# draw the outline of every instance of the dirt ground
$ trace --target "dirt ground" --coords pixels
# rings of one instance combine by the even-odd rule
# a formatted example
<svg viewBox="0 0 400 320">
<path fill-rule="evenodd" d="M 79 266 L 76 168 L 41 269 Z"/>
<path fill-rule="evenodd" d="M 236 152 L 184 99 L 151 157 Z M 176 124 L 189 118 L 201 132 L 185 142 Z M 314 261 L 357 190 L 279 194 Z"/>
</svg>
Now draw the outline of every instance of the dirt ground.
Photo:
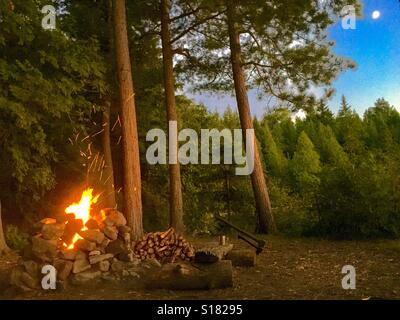
<svg viewBox="0 0 400 320">
<path fill-rule="evenodd" d="M 400 241 L 334 241 L 310 239 L 292 239 L 274 236 L 266 237 L 267 246 L 263 253 L 258 256 L 257 265 L 253 268 L 234 268 L 234 287 L 230 289 L 205 291 L 181 291 L 159 290 L 147 291 L 143 290 L 133 291 L 124 290 L 119 288 L 99 288 L 95 290 L 83 289 L 60 292 L 33 292 L 13 295 L 6 291 L 4 282 L 11 269 L 15 264 L 15 256 L 0 259 L 0 299 L 92 299 L 96 300 L 107 299 L 257 299 L 362 299 L 370 298 L 377 299 L 400 299 Z M 340 284 L 344 275 L 340 272 L 345 265 L 353 265 L 356 269 L 357 290 L 344 290 Z M 249 247 L 244 243 L 234 240 L 235 247 Z M 199 241 L 193 242 L 199 246 Z M 201 241 L 209 241 L 209 238 Z"/>
</svg>

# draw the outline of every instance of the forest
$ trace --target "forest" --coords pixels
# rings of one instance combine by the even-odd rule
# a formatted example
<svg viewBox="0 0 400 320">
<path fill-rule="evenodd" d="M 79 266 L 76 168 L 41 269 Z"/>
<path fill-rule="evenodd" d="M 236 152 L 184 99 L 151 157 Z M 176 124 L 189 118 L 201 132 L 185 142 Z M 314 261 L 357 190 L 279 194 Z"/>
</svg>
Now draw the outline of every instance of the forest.
<svg viewBox="0 0 400 320">
<path fill-rule="evenodd" d="M 339 112 L 332 112 L 328 101 L 336 94 L 331 84 L 345 71 L 356 68 L 357 62 L 335 54 L 326 30 L 344 16 L 341 8 L 351 4 L 360 15 L 362 7 L 358 0 L 315 1 L 311 0 L 134 0 L 0 0 L 0 250 L 24 250 L 36 222 L 48 217 L 56 218 L 90 186 L 100 196 L 95 208 L 115 208 L 124 213 L 133 238 L 137 240 L 147 233 L 173 228 L 183 234 L 193 236 L 215 236 L 227 231 L 213 217 L 221 216 L 251 233 L 280 235 L 284 237 L 358 240 L 373 239 L 398 239 L 400 234 L 400 112 L 383 96 L 361 114 L 342 96 Z M 202 129 L 255 129 L 254 171 L 248 176 L 235 175 L 236 164 L 150 164 L 146 159 L 146 151 L 152 143 L 146 138 L 149 131 L 156 128 L 167 132 L 170 121 L 177 121 L 179 131 L 188 127 L 200 135 Z M 233 95 L 237 104 L 220 113 L 190 98 L 189 92 Z M 248 96 L 253 89 L 274 102 L 261 116 L 252 115 Z M 168 154 L 184 143 L 176 140 L 176 145 L 169 145 Z M 312 93 L 315 87 L 324 88 L 324 93 L 319 96 Z"/>
</svg>

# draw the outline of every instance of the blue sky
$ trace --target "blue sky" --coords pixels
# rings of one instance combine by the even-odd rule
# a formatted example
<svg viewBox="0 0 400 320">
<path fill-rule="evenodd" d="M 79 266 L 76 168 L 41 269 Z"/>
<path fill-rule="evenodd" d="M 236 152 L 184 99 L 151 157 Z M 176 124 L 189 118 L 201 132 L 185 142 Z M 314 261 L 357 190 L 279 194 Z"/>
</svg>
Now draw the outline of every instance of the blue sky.
<svg viewBox="0 0 400 320">
<path fill-rule="evenodd" d="M 355 30 L 347 30 L 343 29 L 340 21 L 329 29 L 329 37 L 336 42 L 334 52 L 338 55 L 350 58 L 358 64 L 356 70 L 349 71 L 342 73 L 334 83 L 336 94 L 329 104 L 332 111 L 336 112 L 339 108 L 341 95 L 345 95 L 354 109 L 361 114 L 368 108 L 372 106 L 377 99 L 383 97 L 400 111 L 400 0 L 363 0 L 363 17 L 358 18 Z M 230 96 L 220 96 L 205 94 L 199 95 L 189 95 L 198 103 L 203 102 L 212 111 L 222 112 L 228 105 L 236 109 L 236 103 L 234 98 Z M 251 104 L 251 110 L 254 115 L 260 116 L 265 112 L 267 105 L 267 100 L 258 100 L 256 92 L 250 92 L 249 96 Z M 376 10 L 380 11 L 381 15 L 379 19 L 372 19 L 372 13 Z"/>
<path fill-rule="evenodd" d="M 341 75 L 334 85 L 338 92 L 330 104 L 333 110 L 338 110 L 340 96 L 344 94 L 352 106 L 360 113 L 364 112 L 366 108 L 370 107 L 378 98 L 383 97 L 400 110 L 400 0 L 364 0 L 364 17 L 357 20 L 356 30 L 344 30 L 339 23 L 330 29 L 330 38 L 336 41 L 335 53 L 339 55 L 349 57 L 359 65 L 355 71 L 348 71 Z M 376 21 L 371 16 L 374 10 L 380 11 L 381 15 Z"/>
</svg>

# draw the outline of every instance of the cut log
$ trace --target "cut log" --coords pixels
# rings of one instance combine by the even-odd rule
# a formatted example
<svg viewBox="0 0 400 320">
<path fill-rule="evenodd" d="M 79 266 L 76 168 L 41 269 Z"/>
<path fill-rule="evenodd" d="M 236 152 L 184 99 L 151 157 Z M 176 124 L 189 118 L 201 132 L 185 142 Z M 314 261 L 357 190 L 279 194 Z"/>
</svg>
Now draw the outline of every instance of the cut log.
<svg viewBox="0 0 400 320">
<path fill-rule="evenodd" d="M 198 263 L 215 263 L 219 261 L 224 259 L 227 254 L 233 249 L 233 244 L 228 244 L 224 245 L 211 245 L 201 248 L 195 252 L 195 262 Z"/>
<path fill-rule="evenodd" d="M 182 290 L 204 290 L 225 288 L 229 288 L 233 286 L 233 277 L 231 261 L 227 260 L 211 264 L 207 264 L 203 265 L 182 263 L 183 264 L 166 264 L 161 268 L 150 273 L 146 283 L 146 287 L 153 289 Z"/>
<path fill-rule="evenodd" d="M 256 253 L 254 250 L 248 249 L 235 249 L 230 252 L 226 257 L 227 260 L 231 260 L 233 266 L 246 267 L 254 267 L 256 263 Z"/>
</svg>

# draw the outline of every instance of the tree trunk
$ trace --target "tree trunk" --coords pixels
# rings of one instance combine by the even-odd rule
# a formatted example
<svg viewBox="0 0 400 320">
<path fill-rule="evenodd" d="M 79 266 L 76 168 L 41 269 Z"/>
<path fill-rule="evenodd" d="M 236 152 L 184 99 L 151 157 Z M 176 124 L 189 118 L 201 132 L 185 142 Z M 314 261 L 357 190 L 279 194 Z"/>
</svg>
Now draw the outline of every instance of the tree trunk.
<svg viewBox="0 0 400 320">
<path fill-rule="evenodd" d="M 102 146 L 105 163 L 103 175 L 103 180 L 105 191 L 105 195 L 103 198 L 104 202 L 103 207 L 112 208 L 116 208 L 115 184 L 112 155 L 111 140 L 111 106 L 117 105 L 115 97 L 113 94 L 115 87 L 115 58 L 114 35 L 113 12 L 113 0 L 107 0 L 108 9 L 107 11 L 108 39 L 108 47 L 107 56 L 109 65 L 107 75 L 111 89 L 106 97 L 104 106 L 105 108 L 102 115 L 103 128 L 104 130 L 102 134 Z"/>
<path fill-rule="evenodd" d="M 236 97 L 241 125 L 243 131 L 243 135 L 245 138 L 247 129 L 253 129 L 253 124 L 251 116 L 249 103 L 245 79 L 245 75 L 242 64 L 241 53 L 240 34 L 235 23 L 236 13 L 236 9 L 235 4 L 231 1 L 227 1 L 228 17 L 228 27 L 230 41 L 231 59 L 232 68 L 235 88 Z M 264 233 L 274 232 L 276 229 L 271 207 L 267 186 L 264 175 L 257 142 L 255 140 L 254 155 L 254 169 L 251 175 L 251 179 L 253 190 L 255 197 L 256 207 L 258 214 L 259 232 Z"/>
<path fill-rule="evenodd" d="M 149 274 L 147 279 L 147 288 L 152 289 L 185 290 L 204 290 L 228 288 L 233 287 L 233 270 L 231 261 L 224 260 L 213 264 L 166 264 Z"/>
<path fill-rule="evenodd" d="M 124 209 L 128 224 L 132 229 L 132 235 L 134 239 L 141 238 L 143 234 L 142 217 L 141 184 L 139 149 L 136 115 L 135 96 L 133 84 L 132 73 L 129 52 L 126 19 L 126 15 L 125 0 L 114 0 L 113 5 L 114 29 L 114 35 L 115 39 L 114 43 L 116 56 L 116 66 L 119 85 L 119 92 L 121 108 L 122 142 L 124 155 L 123 160 L 124 176 Z"/>
<path fill-rule="evenodd" d="M 102 134 L 102 144 L 105 164 L 104 168 L 103 177 L 105 191 L 105 195 L 103 198 L 104 202 L 104 206 L 108 208 L 116 208 L 116 204 L 114 184 L 114 176 L 113 167 L 111 146 L 110 135 L 110 108 L 111 110 L 110 102 L 106 102 L 106 110 L 103 111 L 103 128 L 104 130 Z"/>
<path fill-rule="evenodd" d="M 175 81 L 173 67 L 173 58 L 174 54 L 171 42 L 170 21 L 170 12 L 171 4 L 170 0 L 161 0 L 161 28 L 162 46 L 163 58 L 164 78 L 165 96 L 167 112 L 167 119 L 169 124 L 172 120 L 177 124 L 177 116 L 175 94 Z M 172 136 L 170 132 L 169 140 L 174 139 L 173 143 L 170 142 L 169 147 L 170 160 L 169 165 L 169 176 L 170 186 L 169 190 L 170 204 L 170 226 L 172 227 L 180 233 L 184 233 L 183 210 L 183 204 L 181 186 L 181 182 L 180 165 L 177 157 L 178 155 L 178 143 L 177 136 Z M 170 161 L 173 156 L 172 163 Z"/>
<path fill-rule="evenodd" d="M 256 264 L 256 254 L 255 250 L 251 249 L 235 249 L 231 251 L 230 251 L 225 258 L 226 259 L 231 261 L 233 266 L 242 267 L 254 267 Z"/>
<path fill-rule="evenodd" d="M 1 200 L 0 203 L 0 254 L 4 252 L 10 251 L 6 243 L 3 230 L 2 219 L 1 204 Z"/>
</svg>

